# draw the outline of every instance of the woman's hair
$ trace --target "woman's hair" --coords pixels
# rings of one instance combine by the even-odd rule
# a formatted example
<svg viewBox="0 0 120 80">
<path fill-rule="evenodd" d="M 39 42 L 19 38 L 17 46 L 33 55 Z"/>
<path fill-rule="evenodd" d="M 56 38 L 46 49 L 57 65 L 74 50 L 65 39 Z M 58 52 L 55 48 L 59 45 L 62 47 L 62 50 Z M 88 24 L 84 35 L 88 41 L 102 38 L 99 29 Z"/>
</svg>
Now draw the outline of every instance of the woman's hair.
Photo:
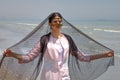
<svg viewBox="0 0 120 80">
<path fill-rule="evenodd" d="M 62 17 L 60 13 L 56 12 L 54 12 L 54 14 L 53 12 L 49 18 L 49 22 L 50 24 L 52 20 L 57 16 L 59 16 L 62 20 Z"/>
</svg>

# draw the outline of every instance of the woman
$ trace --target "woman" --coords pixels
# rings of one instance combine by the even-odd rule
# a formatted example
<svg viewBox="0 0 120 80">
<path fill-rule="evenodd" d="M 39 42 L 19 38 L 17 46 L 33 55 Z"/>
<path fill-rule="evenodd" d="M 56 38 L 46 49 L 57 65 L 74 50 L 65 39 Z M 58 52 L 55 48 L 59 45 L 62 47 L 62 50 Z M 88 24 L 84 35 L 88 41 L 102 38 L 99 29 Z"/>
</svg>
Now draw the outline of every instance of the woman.
<svg viewBox="0 0 120 80">
<path fill-rule="evenodd" d="M 113 53 L 111 52 L 103 54 L 90 55 L 86 55 L 86 56 L 79 51 L 76 46 L 74 42 L 70 36 L 63 33 L 61 33 L 62 21 L 62 17 L 59 13 L 55 12 L 49 18 L 49 25 L 51 29 L 51 32 L 48 34 L 42 36 L 40 40 L 40 41 L 37 42 L 34 47 L 29 53 L 25 55 L 19 54 L 17 54 L 9 49 L 7 49 L 4 51 L 4 55 L 8 57 L 13 57 L 17 59 L 18 59 L 19 63 L 26 63 L 31 61 L 37 57 L 39 55 L 43 56 L 39 59 L 37 67 L 38 68 L 40 64 L 40 61 L 44 60 L 44 64 L 43 64 L 41 73 L 40 80 L 70 80 L 70 78 L 68 66 L 68 58 L 69 54 L 73 54 L 71 55 L 76 57 L 75 58 L 81 61 L 91 62 L 89 61 L 97 59 L 101 58 L 110 57 L 114 56 L 113 55 Z"/>
</svg>

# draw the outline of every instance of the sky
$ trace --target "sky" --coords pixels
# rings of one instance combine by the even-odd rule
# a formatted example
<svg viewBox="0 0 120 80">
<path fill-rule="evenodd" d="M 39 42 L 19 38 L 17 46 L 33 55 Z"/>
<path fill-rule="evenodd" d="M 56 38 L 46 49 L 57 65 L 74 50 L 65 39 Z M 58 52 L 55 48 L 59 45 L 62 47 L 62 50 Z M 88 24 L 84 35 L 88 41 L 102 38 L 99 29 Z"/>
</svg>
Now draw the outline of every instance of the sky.
<svg viewBox="0 0 120 80">
<path fill-rule="evenodd" d="M 42 19 L 47 17 L 50 13 L 55 12 L 60 12 L 64 18 L 76 20 L 98 19 L 107 20 L 120 20 L 120 0 L 0 0 L 0 18 L 3 19 Z"/>
</svg>

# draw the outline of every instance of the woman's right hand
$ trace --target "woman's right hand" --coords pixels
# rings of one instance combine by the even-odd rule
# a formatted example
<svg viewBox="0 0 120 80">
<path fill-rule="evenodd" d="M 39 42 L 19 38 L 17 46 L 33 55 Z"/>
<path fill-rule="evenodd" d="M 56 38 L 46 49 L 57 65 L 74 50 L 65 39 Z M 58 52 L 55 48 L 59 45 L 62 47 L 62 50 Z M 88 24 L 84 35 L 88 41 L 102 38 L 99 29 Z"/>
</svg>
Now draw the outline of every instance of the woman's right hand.
<svg viewBox="0 0 120 80">
<path fill-rule="evenodd" d="M 3 53 L 4 56 L 9 57 L 13 57 L 14 55 L 14 53 L 9 49 L 5 49 Z"/>
<path fill-rule="evenodd" d="M 20 62 L 22 59 L 22 55 L 18 54 L 14 53 L 16 52 L 11 52 L 13 51 L 9 49 L 5 49 L 3 53 L 4 56 L 7 57 L 13 57 L 19 60 Z"/>
</svg>

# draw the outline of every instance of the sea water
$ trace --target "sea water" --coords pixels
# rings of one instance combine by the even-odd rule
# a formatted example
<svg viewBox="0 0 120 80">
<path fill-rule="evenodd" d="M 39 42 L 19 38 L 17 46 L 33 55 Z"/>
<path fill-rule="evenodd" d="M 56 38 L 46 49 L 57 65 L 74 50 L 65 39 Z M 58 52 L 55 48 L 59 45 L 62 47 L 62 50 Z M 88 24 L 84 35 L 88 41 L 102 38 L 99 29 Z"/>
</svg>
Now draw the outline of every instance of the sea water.
<svg viewBox="0 0 120 80">
<path fill-rule="evenodd" d="M 76 26 L 76 27 L 91 37 L 97 41 L 105 45 L 114 50 L 116 54 L 120 54 L 120 49 L 119 51 L 120 43 L 120 21 L 115 21 L 111 20 L 107 21 L 109 20 L 105 21 L 107 20 L 94 20 L 90 21 L 81 21 L 73 23 L 74 24 L 79 24 L 77 25 Z"/>
</svg>

